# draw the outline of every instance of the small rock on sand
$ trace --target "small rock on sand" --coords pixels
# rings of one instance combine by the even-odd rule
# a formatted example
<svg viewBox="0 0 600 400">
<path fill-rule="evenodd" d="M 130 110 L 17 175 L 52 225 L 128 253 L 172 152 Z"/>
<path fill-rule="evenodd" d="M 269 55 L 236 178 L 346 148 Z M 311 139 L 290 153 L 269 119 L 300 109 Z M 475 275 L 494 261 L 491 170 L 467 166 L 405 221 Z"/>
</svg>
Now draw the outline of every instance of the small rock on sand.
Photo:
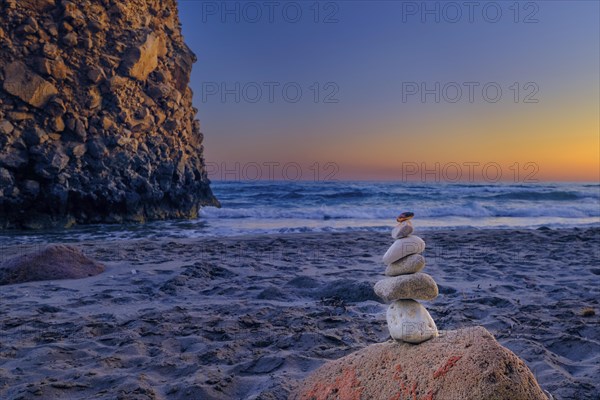
<svg viewBox="0 0 600 400">
<path fill-rule="evenodd" d="M 409 236 L 413 231 L 413 227 L 410 221 L 406 221 L 399 224 L 393 229 L 391 234 L 392 238 L 397 239 L 403 238 Z"/>
<path fill-rule="evenodd" d="M 78 279 L 96 275 L 102 273 L 105 269 L 104 265 L 93 260 L 84 255 L 78 248 L 72 246 L 62 245 L 51 245 L 39 251 L 28 254 L 18 256 L 3 263 L 0 267 L 0 285 L 5 285 L 36 281 L 71 279 Z"/>
</svg>

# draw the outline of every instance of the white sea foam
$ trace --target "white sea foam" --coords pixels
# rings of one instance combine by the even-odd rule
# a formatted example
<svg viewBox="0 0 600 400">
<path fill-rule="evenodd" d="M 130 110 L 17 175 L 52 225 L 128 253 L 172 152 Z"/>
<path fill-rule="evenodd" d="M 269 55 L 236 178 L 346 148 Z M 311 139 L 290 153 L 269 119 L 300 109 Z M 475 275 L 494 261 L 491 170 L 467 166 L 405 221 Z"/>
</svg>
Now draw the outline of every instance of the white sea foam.
<svg viewBox="0 0 600 400">
<path fill-rule="evenodd" d="M 417 229 L 478 228 L 515 228 L 600 226 L 600 184 L 540 184 L 534 185 L 512 184 L 418 184 L 379 182 L 215 182 L 212 186 L 223 207 L 219 209 L 212 207 L 201 208 L 199 219 L 190 221 L 159 221 L 146 224 L 85 226 L 66 231 L 56 231 L 13 233 L 0 235 L 3 244 L 18 243 L 145 238 L 225 236 L 303 232 L 340 232 L 356 230 L 386 230 L 393 226 L 396 215 L 403 211 L 412 211 L 416 213 L 415 225 Z"/>
</svg>

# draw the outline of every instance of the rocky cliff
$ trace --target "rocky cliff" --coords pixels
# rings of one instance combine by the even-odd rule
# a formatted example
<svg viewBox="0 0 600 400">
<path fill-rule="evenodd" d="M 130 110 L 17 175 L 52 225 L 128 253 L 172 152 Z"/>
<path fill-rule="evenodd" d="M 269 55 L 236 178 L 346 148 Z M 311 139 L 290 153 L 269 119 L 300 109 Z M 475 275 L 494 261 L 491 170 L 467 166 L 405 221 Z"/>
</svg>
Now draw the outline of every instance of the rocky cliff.
<svg viewBox="0 0 600 400">
<path fill-rule="evenodd" d="M 195 56 L 182 39 L 175 0 L 0 0 L 0 228 L 34 228 L 91 223 L 115 223 L 158 219 L 195 217 L 201 205 L 218 205 L 210 189 L 204 166 L 202 136 L 188 85 Z"/>
</svg>

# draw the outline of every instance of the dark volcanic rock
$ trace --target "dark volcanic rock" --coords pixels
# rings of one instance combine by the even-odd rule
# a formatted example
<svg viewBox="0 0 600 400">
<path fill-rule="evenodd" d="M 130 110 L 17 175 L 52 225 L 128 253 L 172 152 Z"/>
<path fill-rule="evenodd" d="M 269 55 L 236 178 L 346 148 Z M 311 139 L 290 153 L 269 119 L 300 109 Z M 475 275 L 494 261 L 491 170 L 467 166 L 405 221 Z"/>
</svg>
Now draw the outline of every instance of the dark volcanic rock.
<svg viewBox="0 0 600 400">
<path fill-rule="evenodd" d="M 78 279 L 98 275 L 106 269 L 103 265 L 87 257 L 78 249 L 72 246 L 60 245 L 52 245 L 42 250 L 29 254 L 21 255 L 7 261 L 0 266 L 0 285 L 5 285 L 36 281 L 71 279 Z"/>
<path fill-rule="evenodd" d="M 196 217 L 200 206 L 218 204 L 210 189 L 203 157 L 203 138 L 192 102 L 192 93 L 188 86 L 192 65 L 197 59 L 184 42 L 179 28 L 176 0 L 86 0 L 80 1 L 20 0 L 0 2 L 0 181 L 0 229 L 58 227 L 89 223 L 113 223 L 159 219 Z"/>
</svg>

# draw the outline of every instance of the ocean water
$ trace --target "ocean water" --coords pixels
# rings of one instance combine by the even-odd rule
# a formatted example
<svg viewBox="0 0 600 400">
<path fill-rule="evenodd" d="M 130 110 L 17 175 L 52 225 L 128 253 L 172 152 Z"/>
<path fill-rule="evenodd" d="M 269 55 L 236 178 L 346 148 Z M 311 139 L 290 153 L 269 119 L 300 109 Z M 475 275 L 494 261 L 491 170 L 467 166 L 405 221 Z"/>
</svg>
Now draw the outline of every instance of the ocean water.
<svg viewBox="0 0 600 400">
<path fill-rule="evenodd" d="M 323 182 L 241 182 L 225 181 L 212 183 L 213 191 L 223 204 L 221 209 L 211 207 L 202 209 L 198 220 L 184 221 L 162 221 L 139 225 L 101 225 L 78 227 L 68 230 L 1 233 L 0 240 L 3 244 L 49 242 L 67 242 L 87 240 L 114 240 L 144 238 L 176 238 L 214 236 L 232 236 L 250 234 L 305 232 L 332 232 L 360 230 L 387 230 L 394 225 L 396 216 L 403 211 L 415 212 L 414 225 L 421 229 L 436 229 L 465 227 L 482 228 L 500 228 L 577 227 L 600 226 L 600 184 L 592 183 L 482 184 L 461 184 L 327 181 Z"/>
</svg>

